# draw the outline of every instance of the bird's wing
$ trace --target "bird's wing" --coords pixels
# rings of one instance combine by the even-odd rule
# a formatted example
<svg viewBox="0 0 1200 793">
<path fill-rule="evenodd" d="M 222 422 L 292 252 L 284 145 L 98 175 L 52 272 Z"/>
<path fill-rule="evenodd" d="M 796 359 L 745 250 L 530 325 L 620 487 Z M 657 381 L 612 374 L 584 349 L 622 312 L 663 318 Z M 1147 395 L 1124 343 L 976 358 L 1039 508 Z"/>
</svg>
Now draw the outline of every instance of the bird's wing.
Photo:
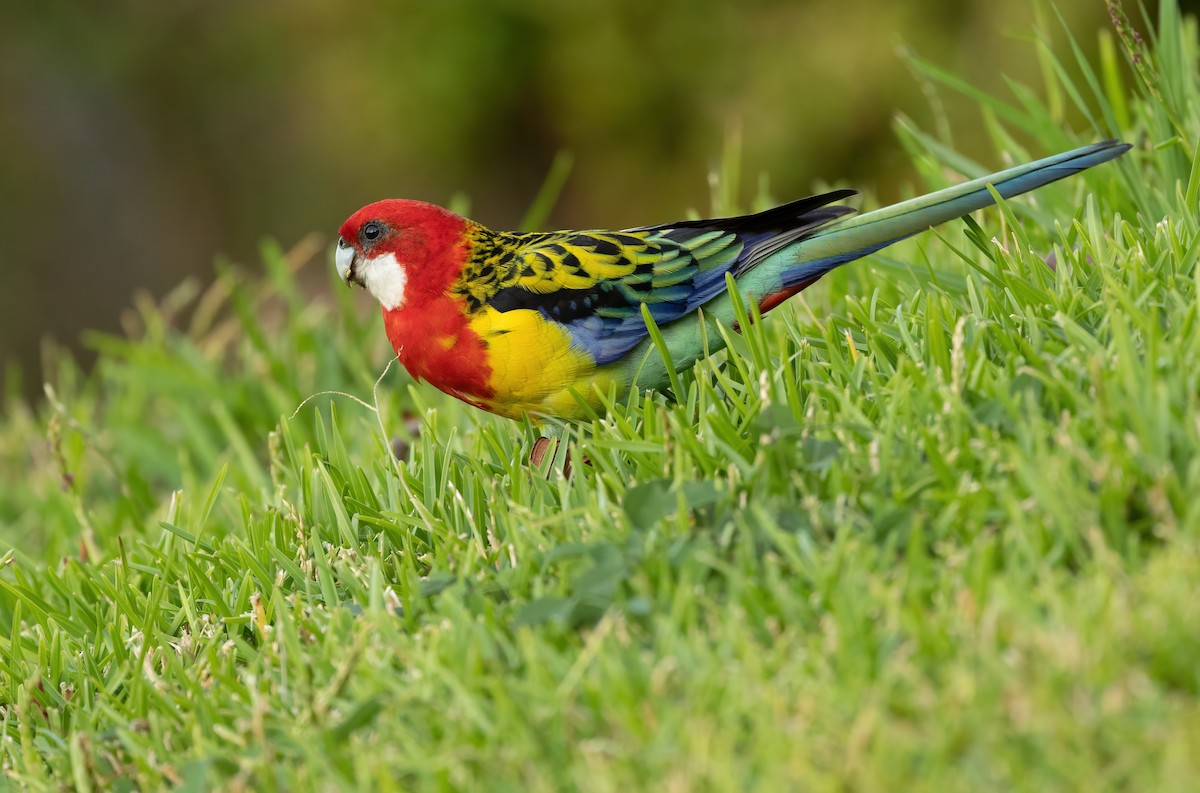
<svg viewBox="0 0 1200 793">
<path fill-rule="evenodd" d="M 578 346 L 587 350 L 599 366 L 617 361 L 648 335 L 640 307 L 644 303 L 657 324 L 663 325 L 696 310 L 726 289 L 725 274 L 741 275 L 774 253 L 812 233 L 816 228 L 853 211 L 846 207 L 825 205 L 852 195 L 854 191 L 839 191 L 801 200 L 754 215 L 690 221 L 618 231 L 569 231 L 529 234 L 498 234 L 479 240 L 459 286 L 472 311 L 486 305 L 497 311 L 534 310 L 567 329 Z"/>
</svg>

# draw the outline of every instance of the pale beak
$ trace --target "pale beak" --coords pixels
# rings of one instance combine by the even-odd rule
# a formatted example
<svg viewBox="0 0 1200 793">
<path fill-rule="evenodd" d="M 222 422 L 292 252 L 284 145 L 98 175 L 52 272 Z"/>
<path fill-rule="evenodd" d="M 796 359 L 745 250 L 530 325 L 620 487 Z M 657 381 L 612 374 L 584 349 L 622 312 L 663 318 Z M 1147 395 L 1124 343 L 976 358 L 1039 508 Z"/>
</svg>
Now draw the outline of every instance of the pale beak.
<svg viewBox="0 0 1200 793">
<path fill-rule="evenodd" d="M 349 286 L 355 283 L 362 284 L 356 277 L 354 266 L 356 262 L 356 254 L 354 248 L 347 243 L 343 238 L 339 237 L 335 257 L 335 264 L 339 277 Z"/>
</svg>

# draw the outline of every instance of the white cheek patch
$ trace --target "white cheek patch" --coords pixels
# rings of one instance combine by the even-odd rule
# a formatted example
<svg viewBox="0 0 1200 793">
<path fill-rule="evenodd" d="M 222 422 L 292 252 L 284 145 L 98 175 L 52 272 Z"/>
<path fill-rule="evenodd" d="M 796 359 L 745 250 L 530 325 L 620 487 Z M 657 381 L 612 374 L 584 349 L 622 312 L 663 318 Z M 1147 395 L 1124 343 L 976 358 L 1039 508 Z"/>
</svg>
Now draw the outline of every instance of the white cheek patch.
<svg viewBox="0 0 1200 793">
<path fill-rule="evenodd" d="M 392 253 L 386 253 L 367 259 L 361 260 L 356 267 L 356 274 L 370 293 L 389 311 L 400 308 L 404 303 L 407 274 L 405 268 Z"/>
</svg>

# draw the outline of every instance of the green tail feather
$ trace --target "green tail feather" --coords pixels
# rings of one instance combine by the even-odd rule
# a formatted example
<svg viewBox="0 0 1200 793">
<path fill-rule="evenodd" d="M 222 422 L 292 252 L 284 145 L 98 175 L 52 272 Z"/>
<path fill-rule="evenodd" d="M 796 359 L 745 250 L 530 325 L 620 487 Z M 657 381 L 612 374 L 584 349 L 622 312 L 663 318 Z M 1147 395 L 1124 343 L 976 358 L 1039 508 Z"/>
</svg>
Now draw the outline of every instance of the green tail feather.
<svg viewBox="0 0 1200 793">
<path fill-rule="evenodd" d="M 760 300 L 771 294 L 792 292 L 838 266 L 937 225 L 995 203 L 989 184 L 1004 198 L 1016 196 L 1120 156 L 1131 147 L 1118 141 L 1104 141 L 1017 167 L 841 221 L 772 255 L 737 279 L 740 291 Z M 687 367 L 705 353 L 701 329 L 693 317 L 683 317 L 660 328 L 675 371 Z M 666 365 L 648 338 L 613 368 L 621 369 L 624 382 L 635 381 L 642 388 L 662 388 L 668 384 Z M 703 305 L 704 313 L 728 325 L 734 322 L 733 302 L 726 292 Z M 723 346 L 719 334 L 709 333 L 709 353 Z"/>
<path fill-rule="evenodd" d="M 993 194 L 986 188 L 990 184 L 1002 198 L 1011 198 L 1118 157 L 1131 147 L 1127 144 L 1111 140 L 1098 143 L 1003 171 L 842 221 L 782 252 L 763 264 L 763 269 L 781 271 L 783 288 L 811 280 L 838 266 L 932 227 L 994 204 Z"/>
</svg>

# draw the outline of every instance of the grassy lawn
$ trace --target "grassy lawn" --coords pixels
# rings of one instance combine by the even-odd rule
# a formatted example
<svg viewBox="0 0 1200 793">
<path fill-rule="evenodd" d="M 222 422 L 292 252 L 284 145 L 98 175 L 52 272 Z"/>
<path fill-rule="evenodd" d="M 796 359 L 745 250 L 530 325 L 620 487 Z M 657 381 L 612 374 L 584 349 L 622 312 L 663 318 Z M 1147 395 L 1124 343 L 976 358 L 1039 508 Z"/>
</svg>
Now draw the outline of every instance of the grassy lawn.
<svg viewBox="0 0 1200 793">
<path fill-rule="evenodd" d="M 46 399 L 31 409 L 10 397 L 0 427 L 0 784 L 37 790 L 234 789 L 757 790 L 1190 790 L 1200 778 L 1200 192 L 1200 70 L 1196 26 L 1165 1 L 1153 42 L 1106 34 L 1099 64 L 1031 42 L 1047 81 L 1007 99 L 975 95 L 996 145 L 985 166 L 955 155 L 946 131 L 929 136 L 900 119 L 897 129 L 923 191 L 1112 135 L 1136 144 L 1123 159 L 898 245 L 835 273 L 681 378 L 676 396 L 618 394 L 609 417 L 573 432 L 574 477 L 546 476 L 523 463 L 537 429 L 481 414 L 392 369 L 375 385 L 390 354 L 377 309 L 337 284 L 323 243 L 264 248 L 261 278 L 225 266 L 214 285 L 183 285 L 160 305 L 143 302 L 130 311 L 128 336 L 92 338 L 100 360 L 90 375 L 56 357 Z M 736 153 L 728 154 L 713 211 L 737 210 Z M 935 90 L 972 93 L 953 76 L 915 60 L 915 73 Z"/>
</svg>

